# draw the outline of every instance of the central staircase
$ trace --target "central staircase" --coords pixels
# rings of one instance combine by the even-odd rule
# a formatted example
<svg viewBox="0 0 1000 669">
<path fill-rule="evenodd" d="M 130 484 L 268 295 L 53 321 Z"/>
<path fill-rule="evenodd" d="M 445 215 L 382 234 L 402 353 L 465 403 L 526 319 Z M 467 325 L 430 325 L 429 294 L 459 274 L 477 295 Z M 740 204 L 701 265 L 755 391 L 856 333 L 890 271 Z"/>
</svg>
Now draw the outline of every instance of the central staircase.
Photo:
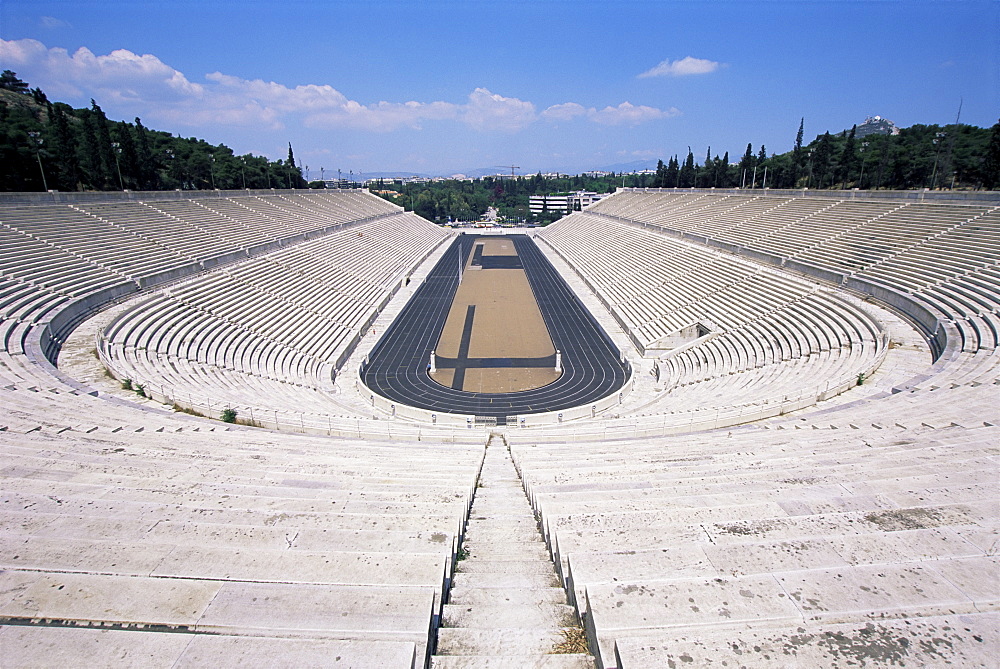
<svg viewBox="0 0 1000 669">
<path fill-rule="evenodd" d="M 539 531 L 538 526 L 507 448 L 492 437 L 488 444 L 452 586 L 438 633 L 436 651 L 431 663 L 433 669 L 483 668 L 490 669 L 594 669 L 594 659 L 588 652 L 575 608 L 569 605 Z"/>
</svg>

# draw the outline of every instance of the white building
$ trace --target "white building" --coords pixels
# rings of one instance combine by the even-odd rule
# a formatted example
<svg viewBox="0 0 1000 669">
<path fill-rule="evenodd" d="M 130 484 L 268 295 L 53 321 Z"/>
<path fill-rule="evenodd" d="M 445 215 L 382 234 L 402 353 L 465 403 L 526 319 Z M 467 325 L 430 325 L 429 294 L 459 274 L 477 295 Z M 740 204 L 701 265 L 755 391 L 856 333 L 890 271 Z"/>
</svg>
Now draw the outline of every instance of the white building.
<svg viewBox="0 0 1000 669">
<path fill-rule="evenodd" d="M 533 195 L 529 197 L 529 205 L 532 216 L 540 216 L 545 212 L 552 213 L 567 214 L 573 211 L 578 211 L 590 205 L 607 195 L 584 191 L 545 195 Z"/>
</svg>

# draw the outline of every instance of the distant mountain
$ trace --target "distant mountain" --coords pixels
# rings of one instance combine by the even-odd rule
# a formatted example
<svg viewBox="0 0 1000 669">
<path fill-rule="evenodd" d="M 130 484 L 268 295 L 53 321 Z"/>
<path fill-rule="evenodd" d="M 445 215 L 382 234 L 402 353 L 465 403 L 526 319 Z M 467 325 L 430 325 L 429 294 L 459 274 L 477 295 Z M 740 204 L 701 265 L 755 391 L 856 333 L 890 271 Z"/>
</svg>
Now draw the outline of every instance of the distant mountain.
<svg viewBox="0 0 1000 669">
<path fill-rule="evenodd" d="M 366 179 L 394 179 L 415 177 L 424 178 L 430 178 L 453 177 L 475 179 L 498 175 L 510 176 L 511 171 L 509 167 L 483 167 L 471 168 L 450 172 L 425 173 L 401 171 L 365 172 L 362 176 Z M 532 176 L 540 172 L 544 174 L 551 173 L 557 173 L 573 175 L 585 172 L 601 171 L 605 172 L 628 173 L 656 168 L 656 160 L 645 160 L 620 163 L 601 167 L 571 170 L 563 169 L 516 168 L 513 173 L 518 176 Z"/>
<path fill-rule="evenodd" d="M 367 180 L 370 179 L 395 179 L 415 177 L 424 178 L 430 178 L 438 175 L 432 175 L 424 173 L 401 171 L 387 171 L 383 172 L 365 172 L 361 174 L 353 175 L 357 178 L 362 177 Z M 342 175 L 343 178 L 348 178 L 347 175 Z"/>
<path fill-rule="evenodd" d="M 638 160 L 629 162 L 615 164 L 597 168 L 593 170 L 585 170 L 588 171 L 598 171 L 622 173 L 628 173 L 651 169 L 655 169 L 657 165 L 657 160 Z"/>
<path fill-rule="evenodd" d="M 487 176 L 502 175 L 509 175 L 511 171 L 510 167 L 485 167 L 481 168 L 472 168 L 465 170 L 461 170 L 454 174 L 459 174 L 463 175 L 467 178 L 479 178 Z M 513 172 L 519 176 L 536 174 L 538 170 L 532 170 L 517 168 Z"/>
</svg>

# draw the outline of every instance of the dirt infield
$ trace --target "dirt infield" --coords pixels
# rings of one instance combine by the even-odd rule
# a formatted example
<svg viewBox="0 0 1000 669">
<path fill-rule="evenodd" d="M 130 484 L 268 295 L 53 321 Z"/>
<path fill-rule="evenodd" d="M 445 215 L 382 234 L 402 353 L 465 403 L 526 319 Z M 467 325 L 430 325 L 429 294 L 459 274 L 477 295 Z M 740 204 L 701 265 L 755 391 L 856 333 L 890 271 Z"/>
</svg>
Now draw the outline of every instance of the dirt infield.
<svg viewBox="0 0 1000 669">
<path fill-rule="evenodd" d="M 437 347 L 438 371 L 431 376 L 438 383 L 460 390 L 485 393 L 507 393 L 539 388 L 556 380 L 560 374 L 554 370 L 555 350 L 512 241 L 502 237 L 478 238 L 468 259 Z"/>
</svg>

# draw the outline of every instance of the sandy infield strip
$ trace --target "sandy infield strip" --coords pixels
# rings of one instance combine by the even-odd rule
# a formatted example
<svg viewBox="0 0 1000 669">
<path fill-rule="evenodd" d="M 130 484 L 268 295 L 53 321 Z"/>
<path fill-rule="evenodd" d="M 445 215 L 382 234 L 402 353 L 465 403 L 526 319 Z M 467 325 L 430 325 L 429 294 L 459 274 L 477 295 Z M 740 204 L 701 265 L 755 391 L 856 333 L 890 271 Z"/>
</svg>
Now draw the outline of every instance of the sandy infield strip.
<svg viewBox="0 0 1000 669">
<path fill-rule="evenodd" d="M 438 383 L 459 390 L 484 393 L 508 393 L 543 387 L 560 377 L 554 368 L 555 350 L 525 273 L 521 267 L 513 241 L 502 237 L 478 238 L 470 253 L 437 347 L 438 371 L 430 376 Z"/>
</svg>

